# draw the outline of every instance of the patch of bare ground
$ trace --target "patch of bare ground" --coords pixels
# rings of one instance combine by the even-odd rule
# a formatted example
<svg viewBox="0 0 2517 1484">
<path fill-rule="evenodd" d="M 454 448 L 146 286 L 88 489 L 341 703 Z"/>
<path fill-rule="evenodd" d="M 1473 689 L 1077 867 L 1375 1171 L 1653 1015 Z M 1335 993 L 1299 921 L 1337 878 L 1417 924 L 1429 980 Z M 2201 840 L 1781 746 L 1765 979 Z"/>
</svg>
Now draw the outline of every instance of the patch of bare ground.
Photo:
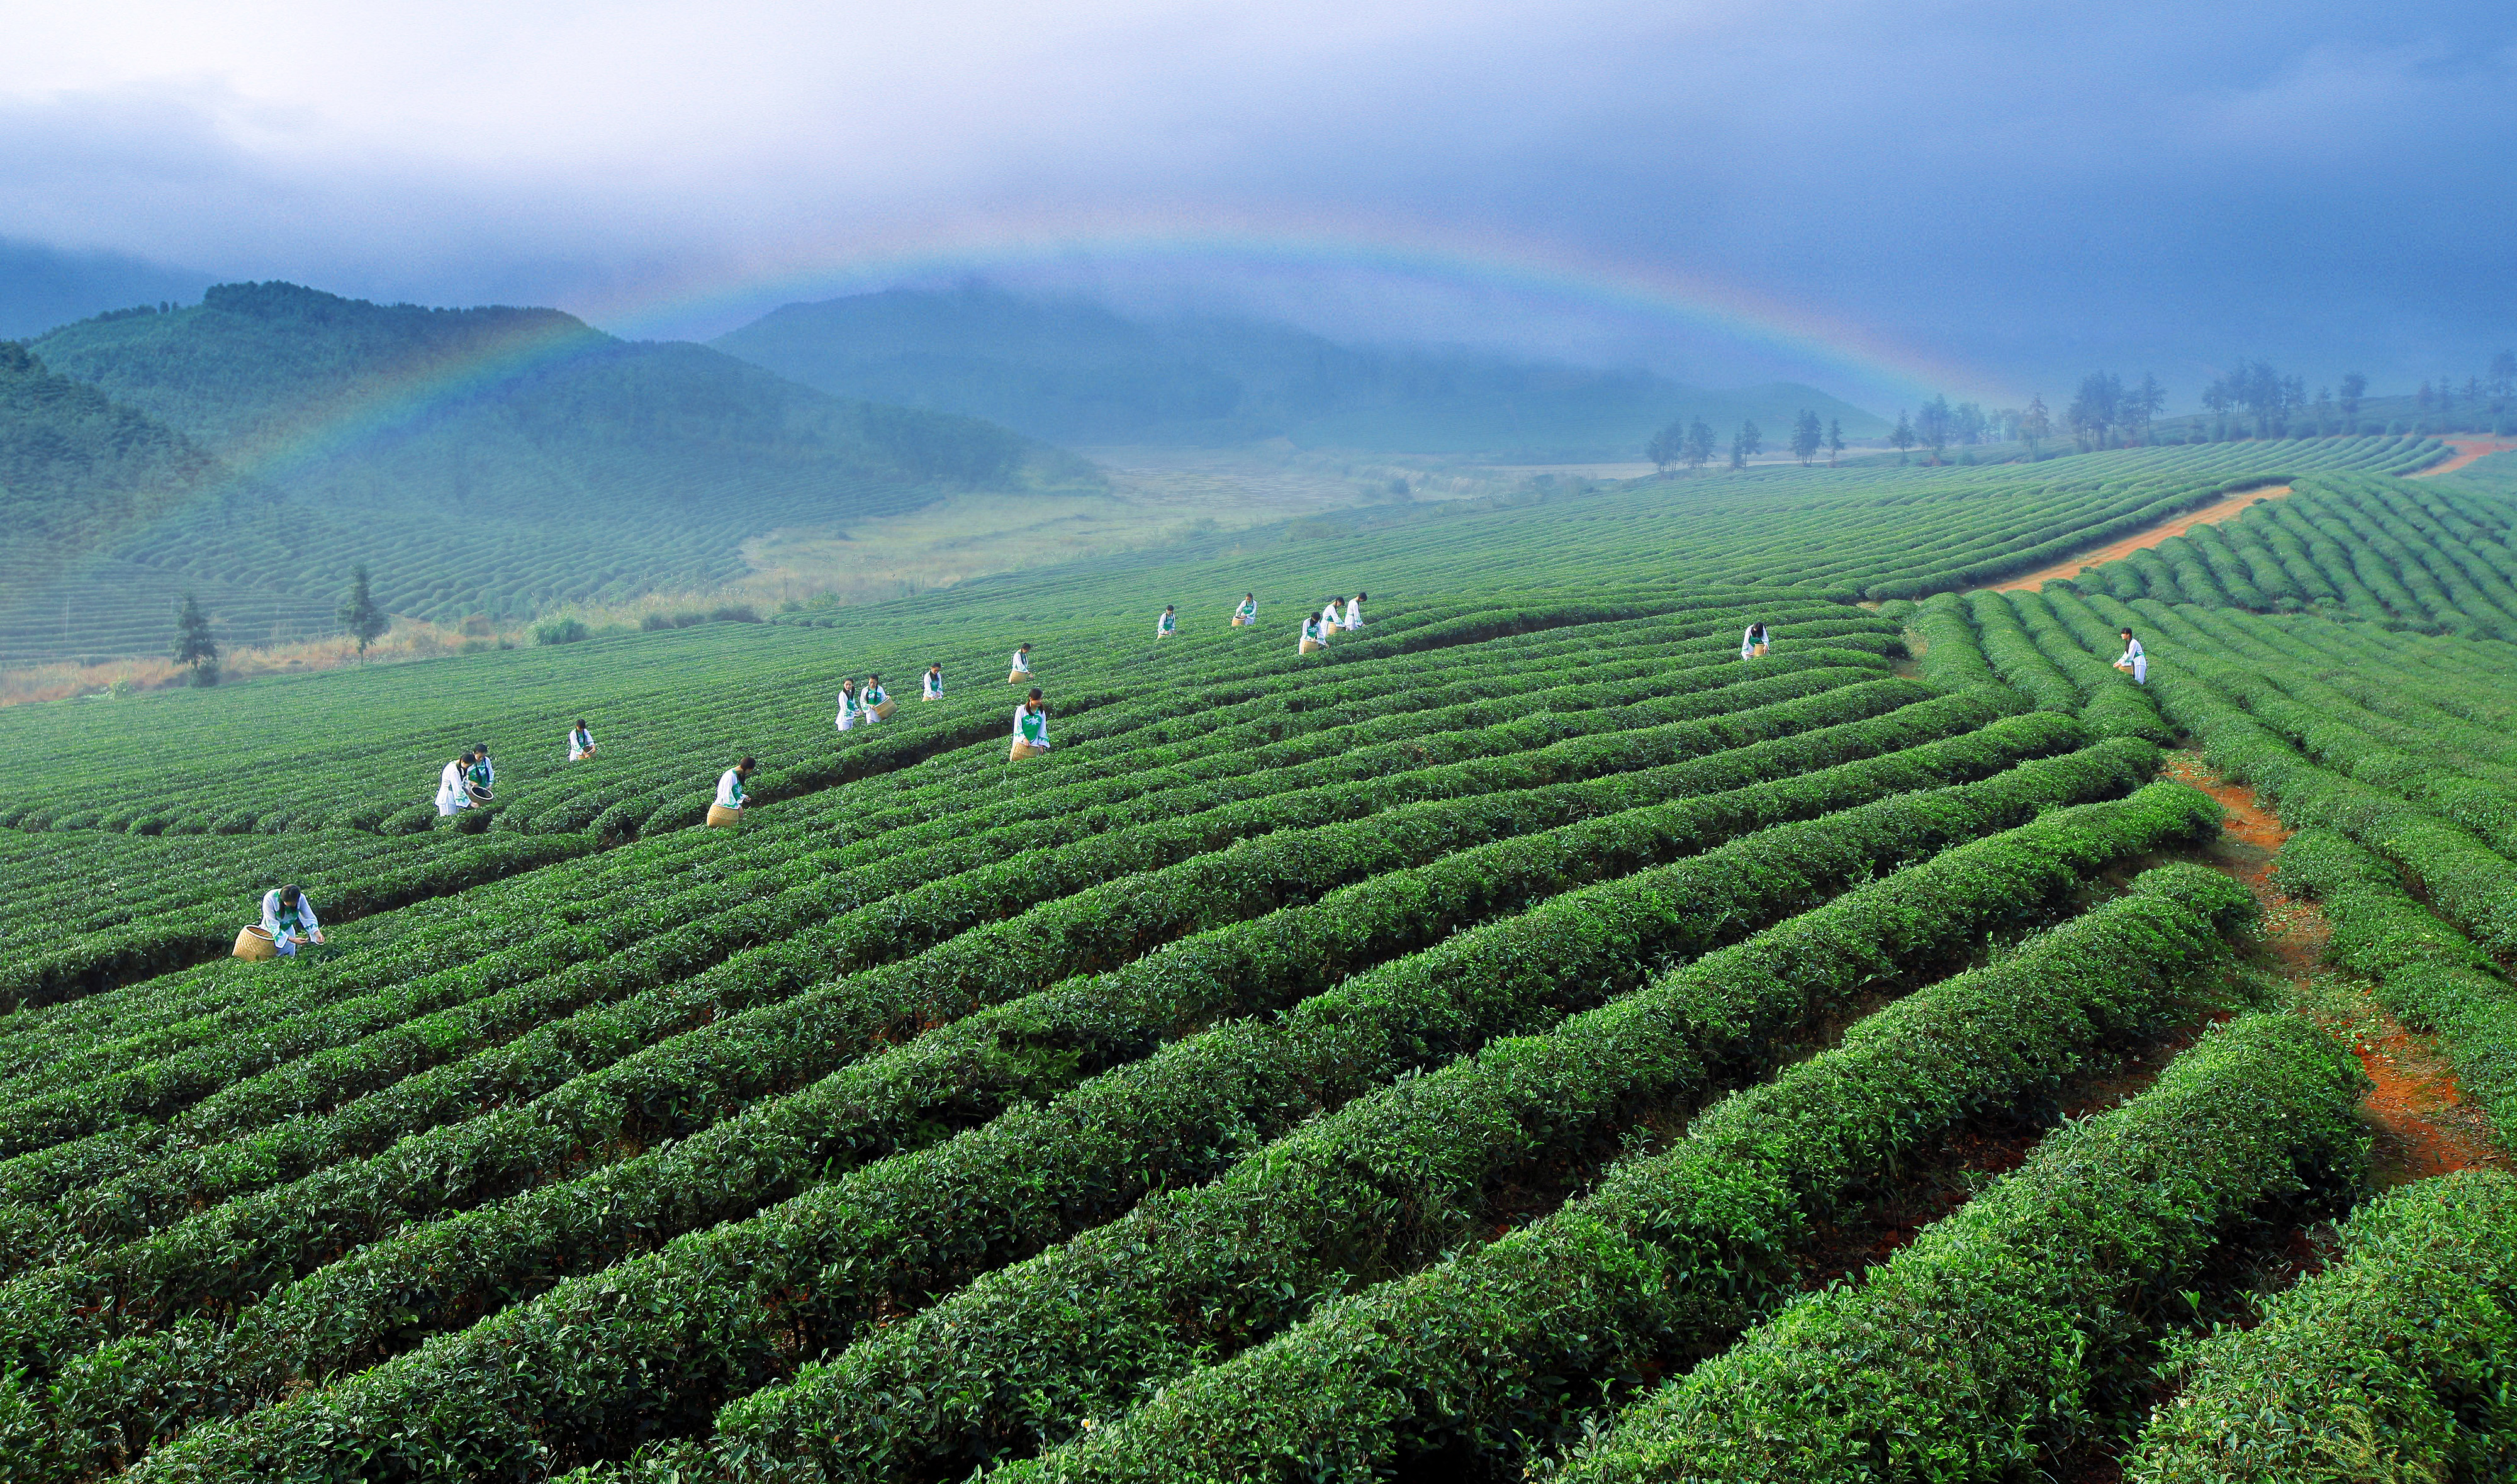
<svg viewBox="0 0 2517 1484">
<path fill-rule="evenodd" d="M 2410 1032 L 2374 1001 L 2364 983 L 2320 968 L 2329 930 L 2318 904 L 2283 896 L 2270 880 L 2270 864 L 2289 832 L 2248 787 L 2227 782 L 2196 752 L 2170 752 L 2166 774 L 2203 788 L 2223 803 L 2224 833 L 2202 853 L 2202 860 L 2246 884 L 2264 909 L 2262 966 L 2292 983 L 2300 1007 L 2353 1050 L 2371 1081 L 2362 1109 L 2372 1133 L 2372 1178 L 2388 1187 L 2469 1166 L 2508 1167 L 2509 1160 L 2491 1140 L 2487 1120 L 2461 1098 L 2452 1072 L 2431 1039 Z M 2256 1234 L 2214 1250 L 2197 1281 L 2196 1322 L 2252 1323 L 2252 1299 L 2277 1293 L 2321 1269 L 2332 1251 L 2330 1226 L 2320 1223 Z M 2058 1484 L 2117 1484 L 2130 1438 L 2092 1436 L 2044 1460 L 2044 1475 Z M 2163 1382 L 2153 1382 L 2120 1413 L 2138 1418 L 2168 1396 Z"/>
<path fill-rule="evenodd" d="M 2285 496 L 2293 491 L 2290 486 L 2282 485 L 2241 491 L 2052 566 L 1992 585 L 1995 591 L 2035 591 L 2048 580 L 2072 577 L 2084 569 L 2125 557 L 2137 551 L 2153 548 L 2198 526 L 2233 518 L 2256 502 Z"/>
<path fill-rule="evenodd" d="M 2517 438 L 2496 437 L 2450 437 L 2440 440 L 2454 450 L 2452 457 L 2428 468 L 2415 472 L 2411 478 L 2426 478 L 2455 472 L 2486 456 L 2496 453 L 2517 449 Z"/>
</svg>

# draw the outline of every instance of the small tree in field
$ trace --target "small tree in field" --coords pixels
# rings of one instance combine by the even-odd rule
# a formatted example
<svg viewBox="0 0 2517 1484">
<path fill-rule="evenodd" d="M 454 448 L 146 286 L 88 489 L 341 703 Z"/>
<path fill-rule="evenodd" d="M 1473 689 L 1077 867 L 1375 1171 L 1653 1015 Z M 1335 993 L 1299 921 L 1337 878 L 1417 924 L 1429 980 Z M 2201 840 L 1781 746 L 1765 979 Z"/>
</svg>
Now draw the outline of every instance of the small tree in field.
<svg viewBox="0 0 2517 1484">
<path fill-rule="evenodd" d="M 1829 419 L 1826 447 L 1829 455 L 1829 463 L 1831 468 L 1836 466 L 1838 457 L 1846 446 L 1839 419 Z"/>
<path fill-rule="evenodd" d="M 391 621 L 371 597 L 369 571 L 363 563 L 354 569 L 350 590 L 336 611 L 336 616 L 347 632 L 356 639 L 359 654 L 363 656 L 371 643 L 385 633 Z"/>
<path fill-rule="evenodd" d="M 1822 435 L 1818 418 L 1813 410 L 1803 409 L 1799 414 L 1794 426 L 1791 443 L 1791 449 L 1804 467 L 1810 465 L 1822 444 Z"/>
<path fill-rule="evenodd" d="M 1914 433 L 1919 442 L 1930 449 L 1934 466 L 1942 463 L 1944 451 L 1952 434 L 1953 412 L 1944 395 L 1937 395 L 1919 408 L 1914 421 Z"/>
<path fill-rule="evenodd" d="M 1730 467 L 1734 469 L 1744 468 L 1750 458 L 1762 451 L 1762 435 L 1754 420 L 1744 421 L 1734 436 L 1731 447 Z"/>
<path fill-rule="evenodd" d="M 2339 383 L 2338 403 L 2345 425 L 2344 432 L 2356 436 L 2360 431 L 2359 422 L 2362 400 L 2366 392 L 2367 377 L 2354 371 L 2342 377 Z"/>
<path fill-rule="evenodd" d="M 1653 436 L 1644 449 L 1646 458 L 1655 466 L 1656 473 L 1665 477 L 1671 466 L 1682 458 L 1685 445 L 1685 428 L 1683 420 L 1674 420 Z"/>
<path fill-rule="evenodd" d="M 1716 448 L 1715 437 L 1709 425 L 1699 418 L 1690 422 L 1682 450 L 1682 461 L 1685 463 L 1691 472 L 1699 472 L 1712 456 Z"/>
<path fill-rule="evenodd" d="M 209 620 L 190 591 L 183 593 L 177 616 L 178 629 L 174 657 L 176 663 L 191 667 L 194 685 L 215 685 L 218 674 L 219 650 L 211 631 Z"/>
<path fill-rule="evenodd" d="M 1898 450 L 1900 467 L 1906 462 L 1907 452 L 1916 444 L 1916 435 L 1904 409 L 1900 408 L 1897 422 L 1888 442 Z"/>
<path fill-rule="evenodd" d="M 2039 444 L 2052 435 L 2052 418 L 2039 394 L 2033 398 L 2020 420 L 2019 429 L 2020 437 L 2026 446 L 2030 463 L 2036 460 Z"/>
</svg>

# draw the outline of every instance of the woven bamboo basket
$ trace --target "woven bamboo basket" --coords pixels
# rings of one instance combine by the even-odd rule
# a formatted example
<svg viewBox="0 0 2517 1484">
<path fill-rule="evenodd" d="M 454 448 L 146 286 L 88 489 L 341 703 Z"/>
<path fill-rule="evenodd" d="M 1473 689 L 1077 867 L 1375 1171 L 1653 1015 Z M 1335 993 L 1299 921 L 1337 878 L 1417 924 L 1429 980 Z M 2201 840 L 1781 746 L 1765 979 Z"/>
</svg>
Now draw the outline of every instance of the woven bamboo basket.
<svg viewBox="0 0 2517 1484">
<path fill-rule="evenodd" d="M 1236 627 L 1246 626 L 1247 620 L 1237 614 L 1231 617 L 1230 625 Z"/>
<path fill-rule="evenodd" d="M 1308 655 L 1326 648 L 1325 641 L 1305 637 L 1301 641 L 1300 654 Z"/>
<path fill-rule="evenodd" d="M 1026 670 L 1016 670 L 1009 673 L 1007 684 L 1020 685 L 1030 679 L 1030 673 Z"/>
<path fill-rule="evenodd" d="M 872 715 L 878 720 L 888 719 L 893 713 L 896 707 L 896 701 L 887 699 L 881 702 L 872 708 Z"/>
<path fill-rule="evenodd" d="M 1047 749 L 1036 746 L 1024 741 L 1017 739 L 1011 744 L 1009 751 L 1009 761 L 1026 759 L 1039 756 Z"/>
<path fill-rule="evenodd" d="M 708 827 L 724 828 L 740 827 L 743 810 L 711 803 L 707 812 L 706 823 Z"/>
<path fill-rule="evenodd" d="M 240 930 L 234 945 L 233 956 L 241 959 L 258 961 L 278 957 L 277 948 L 273 938 L 257 925 L 249 925 Z"/>
</svg>

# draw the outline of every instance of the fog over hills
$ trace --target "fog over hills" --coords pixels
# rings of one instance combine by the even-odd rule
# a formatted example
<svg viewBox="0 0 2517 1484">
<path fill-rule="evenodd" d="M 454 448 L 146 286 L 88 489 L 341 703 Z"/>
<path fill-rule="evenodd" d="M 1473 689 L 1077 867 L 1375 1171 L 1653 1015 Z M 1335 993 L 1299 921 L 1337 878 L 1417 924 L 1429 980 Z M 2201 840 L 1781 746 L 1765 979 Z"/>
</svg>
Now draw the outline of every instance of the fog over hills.
<svg viewBox="0 0 2517 1484">
<path fill-rule="evenodd" d="M 1029 298 L 972 281 L 949 290 L 898 289 L 787 306 L 709 343 L 716 348 L 835 395 L 975 415 L 1057 444 L 1229 445 L 1283 438 L 1300 446 L 1539 459 L 1634 459 L 1654 431 L 1676 417 L 1700 417 L 1725 432 L 1749 419 L 1775 438 L 1804 407 L 1842 422 L 1848 438 L 1886 433 L 1881 418 L 1810 387 L 1789 382 L 1723 391 L 1689 388 L 1645 371 L 1591 368 L 1449 349 L 1350 347 L 1288 325 L 1244 318 L 1135 319 L 1082 298 Z"/>
</svg>

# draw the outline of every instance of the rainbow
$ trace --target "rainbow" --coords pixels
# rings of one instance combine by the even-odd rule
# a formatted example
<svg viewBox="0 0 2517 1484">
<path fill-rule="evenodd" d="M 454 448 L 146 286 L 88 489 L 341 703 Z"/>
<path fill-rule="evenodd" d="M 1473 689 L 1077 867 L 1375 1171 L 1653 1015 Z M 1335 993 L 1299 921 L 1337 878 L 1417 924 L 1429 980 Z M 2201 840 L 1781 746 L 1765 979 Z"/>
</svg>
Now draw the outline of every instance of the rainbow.
<svg viewBox="0 0 2517 1484">
<path fill-rule="evenodd" d="M 1917 402 L 1936 392 L 1999 401 L 2011 394 L 1977 371 L 1892 344 L 1856 323 L 1667 268 L 1615 262 L 1549 243 L 1483 236 L 1471 243 L 1394 229 L 1298 232 L 1204 223 L 1193 226 L 984 228 L 941 232 L 914 241 L 794 249 L 776 262 L 648 285 L 632 294 L 580 307 L 589 319 L 634 337 L 665 325 L 735 324 L 782 302 L 832 297 L 942 276 L 1096 261 L 1181 264 L 1209 271 L 1377 275 L 1451 288 L 1559 304 L 1720 335 L 1803 364 L 1877 397 Z M 409 366 L 230 465 L 238 474 L 268 476 L 324 459 L 584 348 L 584 331 L 568 318 L 553 317 L 508 335 L 486 337 L 461 352 Z"/>
<path fill-rule="evenodd" d="M 1935 393 L 1992 402 L 2018 395 L 1998 378 L 1901 345 L 1846 318 L 1667 267 L 1619 261 L 1547 241 L 1391 225 L 1288 228 L 1280 219 L 1268 225 L 1231 222 L 1094 224 L 1061 220 L 955 226 L 899 239 L 808 244 L 735 270 L 646 285 L 636 292 L 585 307 L 590 318 L 633 335 L 702 323 L 728 328 L 783 303 L 871 291 L 900 283 L 1093 260 L 1196 265 L 1221 271 L 1247 265 L 1281 272 L 1363 273 L 1588 309 L 1715 334 L 1813 367 L 1880 395 L 1918 401 Z"/>
</svg>

